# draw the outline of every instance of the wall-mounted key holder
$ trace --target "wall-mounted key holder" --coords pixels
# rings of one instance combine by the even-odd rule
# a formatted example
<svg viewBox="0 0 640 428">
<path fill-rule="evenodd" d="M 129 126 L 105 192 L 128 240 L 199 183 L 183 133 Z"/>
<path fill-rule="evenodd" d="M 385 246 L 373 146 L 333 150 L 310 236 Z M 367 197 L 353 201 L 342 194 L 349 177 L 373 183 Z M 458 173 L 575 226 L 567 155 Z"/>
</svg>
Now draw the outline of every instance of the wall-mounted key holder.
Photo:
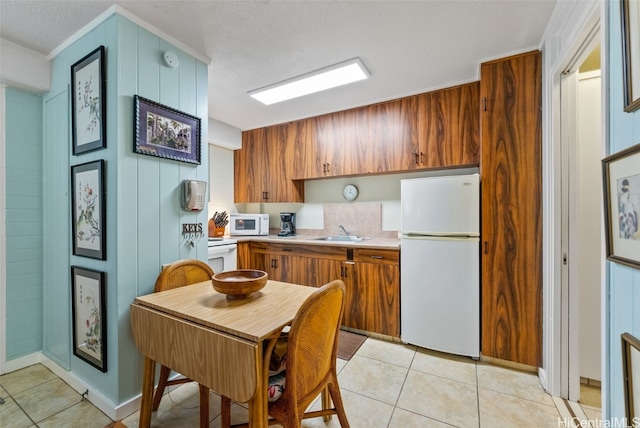
<svg viewBox="0 0 640 428">
<path fill-rule="evenodd" d="M 183 223 L 182 226 L 182 235 L 186 242 L 186 244 L 192 246 L 190 247 L 195 247 L 195 240 L 199 240 L 201 238 L 205 236 L 202 223 Z"/>
</svg>

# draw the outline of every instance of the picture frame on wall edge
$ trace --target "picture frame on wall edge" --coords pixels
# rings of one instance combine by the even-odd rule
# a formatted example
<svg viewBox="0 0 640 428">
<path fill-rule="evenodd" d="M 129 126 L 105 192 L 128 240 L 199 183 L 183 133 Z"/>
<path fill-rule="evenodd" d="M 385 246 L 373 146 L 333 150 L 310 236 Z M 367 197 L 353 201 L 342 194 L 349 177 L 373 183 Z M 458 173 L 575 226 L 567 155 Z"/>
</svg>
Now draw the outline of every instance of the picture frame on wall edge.
<svg viewBox="0 0 640 428">
<path fill-rule="evenodd" d="M 640 340 L 629 333 L 624 333 L 621 335 L 622 343 L 622 354 L 624 391 L 625 411 L 628 425 L 633 427 L 640 417 Z"/>
<path fill-rule="evenodd" d="M 71 66 L 71 72 L 72 136 L 72 155 L 77 155 L 95 150 L 106 148 L 106 87 L 105 64 L 105 46 L 100 46 Z"/>
<path fill-rule="evenodd" d="M 620 0 L 621 12 L 622 39 L 623 55 L 624 110 L 627 112 L 632 112 L 640 108 L 640 0 Z"/>
<path fill-rule="evenodd" d="M 82 268 L 77 266 L 71 266 L 72 317 L 73 341 L 73 355 L 83 360 L 103 372 L 107 372 L 106 313 L 106 276 L 105 272 Z"/>
<path fill-rule="evenodd" d="M 628 148 L 603 159 L 603 176 L 605 211 L 606 252 L 609 260 L 640 269 L 640 143 Z"/>
</svg>

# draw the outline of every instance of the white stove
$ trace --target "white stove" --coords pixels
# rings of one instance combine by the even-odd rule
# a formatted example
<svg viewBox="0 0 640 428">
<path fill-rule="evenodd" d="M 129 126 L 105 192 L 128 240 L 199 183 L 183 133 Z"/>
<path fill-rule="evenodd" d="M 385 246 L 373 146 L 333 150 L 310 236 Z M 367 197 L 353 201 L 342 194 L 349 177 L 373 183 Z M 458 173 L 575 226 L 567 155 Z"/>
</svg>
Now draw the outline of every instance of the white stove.
<svg viewBox="0 0 640 428">
<path fill-rule="evenodd" d="M 221 238 L 208 238 L 208 263 L 215 273 L 237 269 L 237 239 Z"/>
<path fill-rule="evenodd" d="M 208 240 L 208 247 L 212 247 L 224 245 L 236 244 L 237 240 L 236 239 L 224 238 L 215 238 L 209 237 Z"/>
</svg>

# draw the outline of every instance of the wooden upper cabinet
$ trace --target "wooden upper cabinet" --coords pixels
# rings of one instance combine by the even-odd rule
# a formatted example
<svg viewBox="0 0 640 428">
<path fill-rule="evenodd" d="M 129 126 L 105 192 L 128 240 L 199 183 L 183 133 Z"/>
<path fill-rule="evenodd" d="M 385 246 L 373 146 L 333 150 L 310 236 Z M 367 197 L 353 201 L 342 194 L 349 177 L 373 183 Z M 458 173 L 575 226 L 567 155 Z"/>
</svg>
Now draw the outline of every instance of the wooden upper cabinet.
<svg viewBox="0 0 640 428">
<path fill-rule="evenodd" d="M 314 122 L 315 136 L 312 149 L 315 153 L 315 167 L 306 178 L 334 177 L 339 176 L 359 174 L 363 168 L 362 164 L 366 158 L 366 153 L 362 153 L 368 142 L 368 132 L 366 108 L 358 108 L 320 116 L 310 119 Z"/>
<path fill-rule="evenodd" d="M 243 148 L 234 152 L 234 202 L 239 203 L 278 202 L 304 202 L 304 182 L 291 180 L 292 172 L 295 166 L 295 129 L 288 124 L 256 129 L 243 132 Z"/>
<path fill-rule="evenodd" d="M 418 150 L 418 114 L 417 97 L 409 97 L 373 105 L 367 107 L 369 123 L 369 135 L 366 153 L 368 157 L 363 173 L 382 173 L 407 170 L 413 168 Z"/>
<path fill-rule="evenodd" d="M 289 123 L 243 132 L 243 148 L 235 152 L 235 202 L 304 202 L 304 179 L 398 172 L 425 169 L 477 165 L 479 161 L 479 119 L 477 114 L 479 102 L 479 82 L 473 83 L 324 115 Z"/>
<path fill-rule="evenodd" d="M 288 142 L 291 146 L 293 155 L 292 162 L 294 163 L 290 167 L 291 179 L 296 180 L 302 180 L 306 178 L 312 178 L 319 177 L 317 170 L 317 153 L 315 141 L 316 135 L 315 121 L 309 119 L 290 123 L 288 127 Z"/>
<path fill-rule="evenodd" d="M 480 138 L 478 108 L 479 102 L 479 81 L 468 84 L 417 95 L 418 147 L 414 154 L 412 168 L 429 168 L 474 165 L 478 164 L 480 160 Z"/>
<path fill-rule="evenodd" d="M 481 202 L 482 276 L 482 355 L 521 363 L 538 367 L 541 363 L 542 329 L 542 276 L 541 141 L 541 53 L 536 51 L 481 65 L 481 94 L 480 111 L 482 131 L 481 175 L 482 191 Z"/>
<path fill-rule="evenodd" d="M 234 169 L 236 173 L 234 175 L 234 201 L 237 203 L 250 202 L 262 202 L 265 195 L 265 185 L 269 182 L 268 151 L 266 147 L 270 132 L 272 132 L 272 128 L 261 128 L 253 130 L 242 132 L 242 149 L 234 151 Z"/>
</svg>

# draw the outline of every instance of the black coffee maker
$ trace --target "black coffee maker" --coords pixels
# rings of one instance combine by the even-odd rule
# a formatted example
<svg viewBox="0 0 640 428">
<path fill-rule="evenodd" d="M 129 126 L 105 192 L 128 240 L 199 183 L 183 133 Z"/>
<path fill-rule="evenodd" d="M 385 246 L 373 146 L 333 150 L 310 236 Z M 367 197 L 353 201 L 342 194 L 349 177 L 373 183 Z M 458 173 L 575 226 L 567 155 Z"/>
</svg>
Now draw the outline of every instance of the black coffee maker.
<svg viewBox="0 0 640 428">
<path fill-rule="evenodd" d="M 295 236 L 296 232 L 295 227 L 295 213 L 287 212 L 280 212 L 281 226 L 281 230 L 278 234 L 278 236 Z"/>
</svg>

